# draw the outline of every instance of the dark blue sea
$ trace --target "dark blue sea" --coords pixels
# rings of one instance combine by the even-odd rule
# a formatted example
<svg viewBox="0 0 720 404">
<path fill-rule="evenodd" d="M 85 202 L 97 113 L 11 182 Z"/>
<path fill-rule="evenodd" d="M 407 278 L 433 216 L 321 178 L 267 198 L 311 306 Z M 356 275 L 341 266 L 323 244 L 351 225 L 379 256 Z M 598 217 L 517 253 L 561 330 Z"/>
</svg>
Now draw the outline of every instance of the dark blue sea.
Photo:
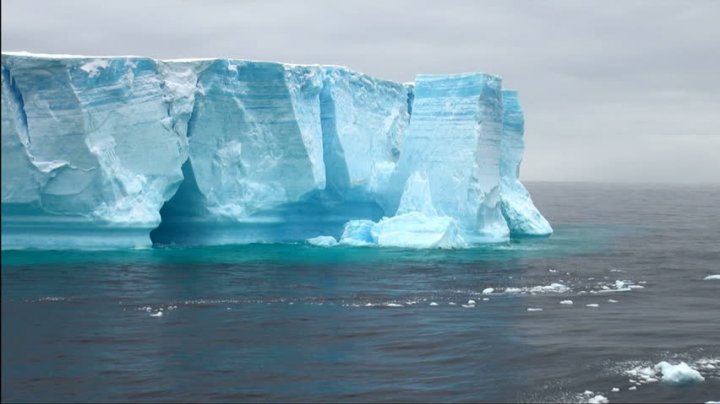
<svg viewBox="0 0 720 404">
<path fill-rule="evenodd" d="M 720 280 L 703 279 L 720 271 L 720 190 L 719 186 L 617 185 L 556 183 L 529 183 L 535 202 L 556 229 L 551 238 L 518 240 L 505 244 L 465 250 L 437 251 L 268 244 L 198 248 L 109 251 L 2 251 L 2 402 L 351 401 L 477 401 L 510 402 L 585 401 L 600 394 L 612 402 L 703 402 L 720 399 Z M 639 378 L 636 371 L 663 361 L 688 364 L 702 376 L 702 382 L 676 384 Z"/>
</svg>

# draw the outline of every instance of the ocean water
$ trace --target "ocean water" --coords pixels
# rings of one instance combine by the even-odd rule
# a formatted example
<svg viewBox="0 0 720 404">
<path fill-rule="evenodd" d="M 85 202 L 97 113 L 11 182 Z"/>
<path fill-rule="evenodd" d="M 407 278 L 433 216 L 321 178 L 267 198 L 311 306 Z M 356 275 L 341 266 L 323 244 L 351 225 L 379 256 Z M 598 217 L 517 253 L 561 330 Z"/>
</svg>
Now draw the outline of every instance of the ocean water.
<svg viewBox="0 0 720 404">
<path fill-rule="evenodd" d="M 81 252 L 2 251 L 2 401 L 123 401 L 583 401 L 599 393 L 616 402 L 720 400 L 720 281 L 703 279 L 720 271 L 720 186 L 644 186 L 554 183 L 529 183 L 535 202 L 557 231 L 551 238 L 518 240 L 511 243 L 459 251 L 431 251 L 262 244 L 224 247 Z M 705 382 L 681 385 L 642 381 L 626 372 L 663 361 L 685 362 L 700 372 Z"/>
</svg>

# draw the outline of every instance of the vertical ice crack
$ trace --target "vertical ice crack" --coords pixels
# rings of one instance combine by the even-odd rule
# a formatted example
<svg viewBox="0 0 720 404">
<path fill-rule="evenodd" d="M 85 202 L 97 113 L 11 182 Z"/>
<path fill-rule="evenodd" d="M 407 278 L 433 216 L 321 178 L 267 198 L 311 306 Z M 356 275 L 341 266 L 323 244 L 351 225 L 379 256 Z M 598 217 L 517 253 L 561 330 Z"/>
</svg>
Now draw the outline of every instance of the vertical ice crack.
<svg viewBox="0 0 720 404">
<path fill-rule="evenodd" d="M 30 141 L 27 115 L 25 109 L 25 103 L 22 95 L 13 76 L 11 75 L 9 67 L 2 65 L 2 77 L 14 106 L 15 120 L 20 124 L 20 128 L 23 133 L 18 135 L 22 136 L 21 141 L 28 149 L 30 146 Z"/>
</svg>

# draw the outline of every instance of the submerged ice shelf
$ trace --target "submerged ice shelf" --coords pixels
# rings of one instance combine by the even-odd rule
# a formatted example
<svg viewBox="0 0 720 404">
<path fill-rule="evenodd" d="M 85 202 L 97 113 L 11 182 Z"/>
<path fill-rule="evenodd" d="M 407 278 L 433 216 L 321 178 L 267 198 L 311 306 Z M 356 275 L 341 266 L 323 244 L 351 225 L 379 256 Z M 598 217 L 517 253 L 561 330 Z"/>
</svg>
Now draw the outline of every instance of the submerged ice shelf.
<svg viewBox="0 0 720 404">
<path fill-rule="evenodd" d="M 314 240 L 314 244 L 331 245 L 330 237 L 342 244 L 432 248 L 456 248 L 483 242 L 502 242 L 511 237 L 549 235 L 553 230 L 534 205 L 517 176 L 523 152 L 523 114 L 515 92 L 502 90 L 500 77 L 484 74 L 418 75 L 414 84 L 403 84 L 377 79 L 342 67 L 286 64 L 225 59 L 163 61 L 140 57 L 82 57 L 2 53 L 2 248 L 140 247 L 155 244 L 193 245 Z"/>
</svg>

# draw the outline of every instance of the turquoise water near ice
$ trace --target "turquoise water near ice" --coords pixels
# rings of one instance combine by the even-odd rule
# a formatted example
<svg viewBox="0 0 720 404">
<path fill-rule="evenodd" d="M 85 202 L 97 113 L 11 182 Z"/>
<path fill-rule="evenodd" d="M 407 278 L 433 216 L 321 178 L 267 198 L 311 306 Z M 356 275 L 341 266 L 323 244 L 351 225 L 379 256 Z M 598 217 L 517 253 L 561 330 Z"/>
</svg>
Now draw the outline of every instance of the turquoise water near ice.
<svg viewBox="0 0 720 404">
<path fill-rule="evenodd" d="M 707 275 L 720 273 L 720 187 L 643 186 L 588 184 L 530 183 L 533 198 L 557 231 L 551 238 L 516 240 L 510 243 L 453 251 L 335 247 L 321 248 L 300 243 L 110 251 L 2 251 L 2 401 L 546 401 L 577 401 L 586 389 L 615 401 L 704 401 L 720 399 L 720 281 L 703 280 Z M 706 381 L 695 385 L 677 386 L 655 383 L 636 385 L 624 371 L 662 361 L 685 362 L 699 369 Z"/>
</svg>

